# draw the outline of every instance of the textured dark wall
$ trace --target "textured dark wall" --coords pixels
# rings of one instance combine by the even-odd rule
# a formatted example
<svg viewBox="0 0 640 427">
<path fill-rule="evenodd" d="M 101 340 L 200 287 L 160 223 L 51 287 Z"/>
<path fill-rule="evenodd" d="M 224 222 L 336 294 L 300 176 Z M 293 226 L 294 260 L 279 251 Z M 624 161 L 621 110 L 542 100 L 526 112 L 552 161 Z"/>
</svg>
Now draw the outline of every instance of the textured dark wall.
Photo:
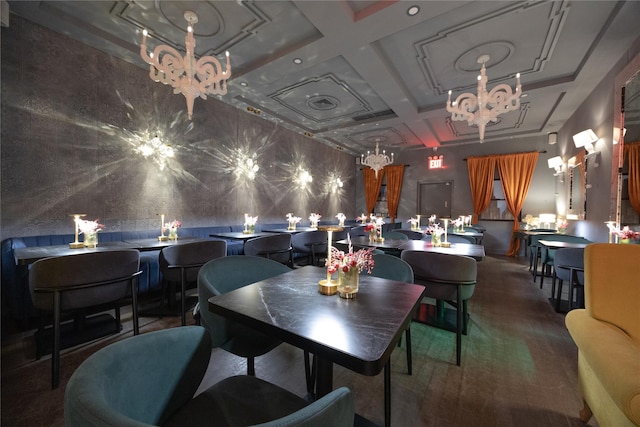
<svg viewBox="0 0 640 427">
<path fill-rule="evenodd" d="M 71 213 L 86 213 L 88 219 L 98 219 L 111 231 L 159 228 L 158 212 L 166 213 L 168 220 L 178 218 L 187 226 L 240 224 L 245 212 L 260 216 L 259 222 L 284 222 L 286 213 L 291 212 L 307 221 L 309 213 L 318 212 L 326 219 L 333 219 L 339 211 L 351 218 L 355 217 L 356 180 L 354 158 L 212 98 L 195 101 L 193 121 L 187 120 L 185 98 L 181 95 L 174 95 L 171 88 L 151 81 L 147 71 L 113 57 L 12 15 L 11 27 L 2 29 L 1 196 L 1 237 L 73 232 Z M 157 134 L 177 153 L 161 170 L 159 165 L 135 151 L 136 146 Z M 255 154 L 260 169 L 254 181 L 239 177 L 234 173 L 238 153 Z M 313 183 L 304 191 L 292 183 L 292 176 L 300 165 L 313 175 Z M 330 176 L 340 177 L 345 186 L 334 194 L 327 181 Z"/>
</svg>

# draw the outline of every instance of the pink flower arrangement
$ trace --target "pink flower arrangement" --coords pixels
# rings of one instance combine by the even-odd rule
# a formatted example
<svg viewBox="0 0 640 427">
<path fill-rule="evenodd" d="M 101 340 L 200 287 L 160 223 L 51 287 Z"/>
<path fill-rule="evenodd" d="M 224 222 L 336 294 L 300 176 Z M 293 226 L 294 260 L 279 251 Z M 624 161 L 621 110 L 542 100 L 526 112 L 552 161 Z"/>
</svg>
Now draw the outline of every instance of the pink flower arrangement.
<svg viewBox="0 0 640 427">
<path fill-rule="evenodd" d="M 616 235 L 618 238 L 623 240 L 630 239 L 640 239 L 640 233 L 630 229 L 629 226 L 625 226 L 621 229 L 610 224 L 609 228 L 612 234 Z"/>
<path fill-rule="evenodd" d="M 556 228 L 559 230 L 566 230 L 566 229 L 568 226 L 568 221 L 565 219 L 559 219 L 556 223 Z"/>
<path fill-rule="evenodd" d="M 348 252 L 341 251 L 334 247 L 331 247 L 331 265 L 327 266 L 329 274 L 333 274 L 340 270 L 346 273 L 352 269 L 357 268 L 360 273 L 365 269 L 369 275 L 375 264 L 372 253 L 375 248 L 360 249 L 354 253 L 349 236 L 348 239 Z"/>
<path fill-rule="evenodd" d="M 436 224 L 431 225 L 425 229 L 424 233 L 430 235 L 434 235 L 439 236 L 443 234 L 444 234 L 444 228 L 440 227 L 439 223 L 434 223 Z"/>
<path fill-rule="evenodd" d="M 181 221 L 175 219 L 171 222 L 165 223 L 165 229 L 169 229 L 169 230 L 173 229 L 177 229 L 181 227 L 182 224 Z"/>
<path fill-rule="evenodd" d="M 80 233 L 89 234 L 96 233 L 103 230 L 105 226 L 99 223 L 97 219 L 95 221 L 91 221 L 87 220 L 77 219 L 78 228 L 80 231 Z"/>
</svg>

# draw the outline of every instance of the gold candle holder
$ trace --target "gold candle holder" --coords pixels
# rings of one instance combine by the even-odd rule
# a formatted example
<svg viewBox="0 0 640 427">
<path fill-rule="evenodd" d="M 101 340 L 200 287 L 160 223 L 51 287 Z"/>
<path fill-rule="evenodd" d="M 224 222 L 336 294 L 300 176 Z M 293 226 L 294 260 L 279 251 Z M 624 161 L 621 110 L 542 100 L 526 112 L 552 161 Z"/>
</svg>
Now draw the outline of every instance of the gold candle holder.
<svg viewBox="0 0 640 427">
<path fill-rule="evenodd" d="M 75 241 L 70 243 L 69 244 L 69 248 L 74 249 L 83 248 L 84 244 L 78 240 L 79 234 L 79 229 L 78 220 L 82 217 L 86 216 L 86 214 L 71 214 L 73 215 L 69 215 L 74 218 L 75 230 Z"/>
<path fill-rule="evenodd" d="M 324 295 L 334 295 L 338 292 L 337 288 L 338 282 L 332 279 L 328 267 L 331 263 L 332 232 L 337 231 L 341 231 L 344 229 L 341 227 L 329 226 L 321 226 L 318 230 L 327 231 L 328 237 L 327 264 L 327 278 L 319 281 L 318 288 L 319 292 Z"/>
</svg>

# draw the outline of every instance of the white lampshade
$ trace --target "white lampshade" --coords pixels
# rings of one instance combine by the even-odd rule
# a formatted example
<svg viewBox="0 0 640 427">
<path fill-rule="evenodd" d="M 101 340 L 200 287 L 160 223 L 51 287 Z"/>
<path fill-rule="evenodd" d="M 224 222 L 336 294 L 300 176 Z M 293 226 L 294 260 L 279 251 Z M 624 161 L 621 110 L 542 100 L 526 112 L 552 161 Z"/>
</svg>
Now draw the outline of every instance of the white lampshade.
<svg viewBox="0 0 640 427">
<path fill-rule="evenodd" d="M 573 138 L 574 143 L 577 148 L 585 147 L 586 145 L 595 143 L 599 139 L 592 129 L 588 129 L 574 135 Z"/>
<path fill-rule="evenodd" d="M 562 158 L 560 156 L 556 156 L 549 159 L 548 160 L 548 164 L 549 168 L 558 168 L 562 166 L 563 166 L 564 163 Z"/>
</svg>

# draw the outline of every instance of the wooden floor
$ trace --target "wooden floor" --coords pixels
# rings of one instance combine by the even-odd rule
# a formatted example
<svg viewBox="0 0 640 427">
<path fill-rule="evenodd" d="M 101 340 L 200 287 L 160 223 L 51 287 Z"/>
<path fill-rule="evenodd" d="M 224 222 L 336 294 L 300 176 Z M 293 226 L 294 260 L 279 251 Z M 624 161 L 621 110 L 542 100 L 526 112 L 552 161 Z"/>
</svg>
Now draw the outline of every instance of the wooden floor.
<svg viewBox="0 0 640 427">
<path fill-rule="evenodd" d="M 412 323 L 413 375 L 407 375 L 405 343 L 392 354 L 392 426 L 582 426 L 577 417 L 581 404 L 577 383 L 577 350 L 564 325 L 564 315 L 556 313 L 549 303 L 550 280 L 546 280 L 543 290 L 534 282 L 524 259 L 489 256 L 478 264 L 478 285 L 469 305 L 471 320 L 469 334 L 463 337 L 462 367 L 455 365 L 455 334 L 416 323 Z M 130 322 L 125 322 L 123 332 L 110 338 L 65 351 L 61 363 L 61 384 L 58 390 L 50 391 L 50 358 L 33 361 L 33 340 L 30 333 L 15 334 L 5 338 L 2 344 L 1 423 L 4 427 L 21 425 L 62 426 L 64 388 L 75 367 L 91 353 L 109 343 L 132 335 Z M 256 360 L 256 376 L 280 385 L 300 395 L 306 394 L 302 350 L 284 344 Z M 358 375 L 336 365 L 334 372 L 334 386 L 348 386 L 354 393 L 357 412 L 377 424 L 383 425 L 383 376 L 370 377 Z M 201 389 L 229 376 L 247 372 L 244 360 L 216 348 L 212 354 L 210 365 Z M 142 318 L 142 332 L 179 325 L 179 318 Z M 593 418 L 588 426 L 598 426 Z"/>
</svg>

